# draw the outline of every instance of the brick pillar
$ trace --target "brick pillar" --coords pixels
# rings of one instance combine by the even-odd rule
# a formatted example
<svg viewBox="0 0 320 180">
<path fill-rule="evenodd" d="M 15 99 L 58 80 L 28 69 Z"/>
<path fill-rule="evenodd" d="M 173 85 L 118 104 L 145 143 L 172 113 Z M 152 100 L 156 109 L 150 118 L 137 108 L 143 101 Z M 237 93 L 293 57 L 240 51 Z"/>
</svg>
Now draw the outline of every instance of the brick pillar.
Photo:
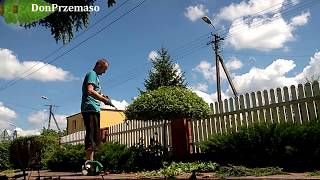
<svg viewBox="0 0 320 180">
<path fill-rule="evenodd" d="M 106 128 L 100 129 L 101 141 L 101 142 L 105 143 L 107 141 L 106 137 L 107 138 L 108 131 L 108 127 Z"/>
<path fill-rule="evenodd" d="M 183 160 L 187 158 L 192 152 L 193 151 L 192 146 L 192 128 L 190 119 L 182 118 L 180 119 L 172 120 L 171 123 L 172 143 L 172 148 L 173 156 L 179 160 Z"/>
</svg>

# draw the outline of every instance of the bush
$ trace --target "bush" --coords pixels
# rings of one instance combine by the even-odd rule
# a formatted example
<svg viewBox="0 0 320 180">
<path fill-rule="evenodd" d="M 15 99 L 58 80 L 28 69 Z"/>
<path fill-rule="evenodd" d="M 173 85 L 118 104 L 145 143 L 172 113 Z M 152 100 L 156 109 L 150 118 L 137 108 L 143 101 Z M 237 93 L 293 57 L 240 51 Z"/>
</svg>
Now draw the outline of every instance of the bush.
<svg viewBox="0 0 320 180">
<path fill-rule="evenodd" d="M 47 162 L 48 168 L 53 171 L 78 171 L 76 172 L 81 171 L 81 166 L 84 165 L 86 152 L 85 151 L 84 145 L 64 145 L 53 152 L 53 154 L 49 160 Z"/>
<path fill-rule="evenodd" d="M 12 165 L 10 162 L 10 154 L 9 149 L 10 145 L 10 141 L 2 141 L 4 142 L 0 142 L 0 171 L 4 170 L 9 169 L 13 166 Z"/>
<path fill-rule="evenodd" d="M 167 87 L 163 86 L 155 90 L 147 92 L 142 94 L 130 104 L 127 108 L 125 112 L 127 118 L 130 119 L 153 120 L 159 120 L 168 119 L 170 120 L 187 117 L 194 118 L 203 118 L 210 114 L 210 110 L 209 106 L 205 101 L 190 90 L 185 88 L 175 87 Z"/>
<path fill-rule="evenodd" d="M 105 169 L 105 170 L 113 172 L 117 172 L 128 171 L 129 169 L 128 160 L 130 156 L 130 152 L 128 148 L 124 145 L 117 143 L 113 142 L 110 142 L 103 144 L 95 156 L 97 160 L 101 162 Z"/>
<path fill-rule="evenodd" d="M 43 146 L 43 142 L 40 136 L 30 136 L 28 137 L 20 137 L 12 141 L 12 142 L 9 149 L 10 153 L 10 160 L 14 167 L 14 168 L 18 168 L 24 171 L 28 168 L 33 168 L 40 169 L 41 154 Z"/>
<path fill-rule="evenodd" d="M 146 147 L 144 146 L 143 141 L 139 141 L 141 142 L 135 146 L 130 147 L 131 157 L 130 155 L 129 163 L 129 167 L 130 165 L 132 171 L 147 170 L 153 170 L 161 168 L 164 161 L 166 160 L 167 154 L 163 146 L 155 140 L 151 139 L 150 141 L 150 145 Z"/>
<path fill-rule="evenodd" d="M 59 135 L 56 133 L 44 133 L 45 131 L 41 134 L 41 138 L 42 140 L 44 145 L 42 150 L 41 161 L 41 165 L 42 169 L 48 169 L 48 164 L 49 160 L 53 158 L 54 154 L 59 148 Z M 47 129 L 46 131 L 48 131 Z"/>
<path fill-rule="evenodd" d="M 222 164 L 232 163 L 231 164 L 259 167 L 274 166 L 282 167 L 288 170 L 299 171 L 314 169 L 320 167 L 320 122 L 317 120 L 300 125 L 300 124 L 287 123 L 281 124 L 256 124 L 247 128 L 242 128 L 236 133 L 220 135 L 215 135 L 208 140 L 200 144 L 208 159 L 216 161 Z"/>
</svg>

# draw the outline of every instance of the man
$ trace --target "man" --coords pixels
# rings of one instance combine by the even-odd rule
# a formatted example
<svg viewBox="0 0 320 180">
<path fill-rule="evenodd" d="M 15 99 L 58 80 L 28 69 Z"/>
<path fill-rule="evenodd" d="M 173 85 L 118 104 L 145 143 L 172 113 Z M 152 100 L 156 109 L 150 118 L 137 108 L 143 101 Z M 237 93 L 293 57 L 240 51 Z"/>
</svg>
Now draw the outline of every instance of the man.
<svg viewBox="0 0 320 180">
<path fill-rule="evenodd" d="M 100 102 L 103 102 L 104 104 L 113 106 L 110 99 L 106 96 L 102 95 L 101 90 L 100 82 L 99 80 L 99 76 L 105 73 L 108 68 L 109 64 L 107 60 L 103 59 L 99 59 L 96 63 L 94 69 L 86 74 L 83 83 L 82 87 L 82 91 L 81 112 L 83 117 L 84 123 L 86 130 L 85 142 L 86 156 L 87 160 L 93 160 L 94 152 L 95 150 L 96 152 L 101 141 L 100 134 Z"/>
</svg>

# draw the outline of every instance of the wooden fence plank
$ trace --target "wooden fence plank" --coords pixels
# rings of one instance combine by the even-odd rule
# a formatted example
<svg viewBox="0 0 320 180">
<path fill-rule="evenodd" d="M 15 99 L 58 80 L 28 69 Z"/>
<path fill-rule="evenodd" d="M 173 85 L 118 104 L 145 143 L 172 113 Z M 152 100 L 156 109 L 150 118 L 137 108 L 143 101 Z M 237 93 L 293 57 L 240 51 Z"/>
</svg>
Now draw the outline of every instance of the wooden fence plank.
<svg viewBox="0 0 320 180">
<path fill-rule="evenodd" d="M 217 133 L 216 130 L 215 120 L 212 115 L 211 117 L 210 115 L 210 130 L 211 134 L 210 132 L 211 136 L 212 134 L 216 134 Z M 210 108 L 212 112 L 213 115 L 214 113 L 214 107 L 213 103 L 210 103 Z"/>
<path fill-rule="evenodd" d="M 285 119 L 284 106 L 279 106 L 277 110 L 278 110 L 279 121 L 280 123 L 284 123 L 285 121 Z M 278 99 L 277 98 L 278 103 L 283 102 L 282 93 L 281 88 L 278 88 L 276 89 L 277 93 L 277 97 Z"/>
<path fill-rule="evenodd" d="M 312 84 L 312 88 L 313 96 L 319 96 L 320 94 L 319 82 L 318 81 L 314 81 Z M 316 110 L 317 114 L 317 118 L 320 118 L 320 101 L 318 98 L 316 101 L 315 99 Z"/>
<path fill-rule="evenodd" d="M 271 107 L 271 111 L 273 123 L 279 123 L 279 120 L 276 107 L 272 108 Z M 271 104 L 275 104 L 276 102 L 275 94 L 274 89 L 270 89 L 270 94 Z"/>
<path fill-rule="evenodd" d="M 240 113 L 238 113 L 234 116 L 236 116 L 236 128 L 237 132 L 242 125 L 241 118 L 240 117 Z M 240 105 L 238 96 L 236 97 L 235 98 L 235 110 L 238 111 L 240 110 Z"/>
<path fill-rule="evenodd" d="M 236 114 L 232 114 L 234 115 L 231 115 L 231 132 L 236 132 Z M 234 103 L 234 99 L 233 98 L 229 98 L 230 107 L 230 111 L 232 112 L 235 111 Z"/>
<path fill-rule="evenodd" d="M 224 119 L 226 126 L 226 132 L 229 133 L 231 129 L 230 126 L 230 116 L 228 115 L 227 114 L 224 118 Z M 229 106 L 228 101 L 226 98 L 224 101 L 224 112 L 231 112 L 229 110 Z"/>
<path fill-rule="evenodd" d="M 309 120 L 315 120 L 316 118 L 316 111 L 314 101 L 311 100 L 307 102 L 307 109 L 309 113 L 309 118 L 310 116 Z M 311 83 L 309 83 L 309 82 L 305 84 L 305 94 L 307 98 L 313 97 Z"/>
<path fill-rule="evenodd" d="M 289 95 L 288 88 L 286 85 L 283 89 L 284 91 L 284 96 L 285 102 L 287 102 L 288 103 L 285 107 L 285 112 L 286 122 L 294 122 L 292 110 L 290 109 L 292 109 L 290 104 L 289 103 L 290 103 L 290 99 Z"/>
<path fill-rule="evenodd" d="M 265 123 L 266 121 L 266 120 L 263 108 L 262 105 L 263 107 L 262 99 L 262 95 L 261 91 L 258 91 L 257 93 L 258 103 L 258 107 L 260 107 L 262 108 L 258 110 L 259 122 L 260 123 Z"/>
<path fill-rule="evenodd" d="M 257 107 L 257 100 L 254 92 L 251 92 L 250 94 L 252 105 L 253 108 Z M 258 110 L 254 111 L 252 111 L 252 121 L 253 123 L 257 123 L 259 122 L 258 119 Z"/>
<path fill-rule="evenodd" d="M 271 123 L 273 122 L 271 118 L 271 115 L 270 108 L 266 108 L 265 111 L 265 115 L 266 121 L 267 123 Z M 268 91 L 266 90 L 263 91 L 264 101 L 264 105 L 268 105 L 270 104 L 269 101 Z"/>
<path fill-rule="evenodd" d="M 221 126 L 220 116 L 217 116 L 216 121 L 217 133 L 221 133 L 220 134 L 222 133 Z M 215 102 L 215 114 L 219 114 L 220 113 L 219 108 L 218 102 Z"/>
<path fill-rule="evenodd" d="M 247 127 L 248 125 L 247 119 L 246 112 L 242 112 L 240 115 L 240 117 L 242 124 L 241 122 L 242 126 L 243 126 Z M 244 97 L 243 95 L 240 95 L 240 109 L 238 110 L 245 110 Z"/>
<path fill-rule="evenodd" d="M 302 123 L 304 122 L 308 122 L 309 120 L 308 114 L 307 111 L 306 102 L 302 102 L 298 104 L 300 105 L 301 119 Z M 298 99 L 303 99 L 305 98 L 305 94 L 303 85 L 302 84 L 298 84 Z"/>
<path fill-rule="evenodd" d="M 294 102 L 292 106 L 293 106 L 293 112 L 294 122 L 297 123 L 301 123 L 300 113 L 299 109 L 298 102 Z M 292 100 L 297 100 L 296 89 L 294 85 L 293 84 L 290 88 L 291 92 Z"/>
<path fill-rule="evenodd" d="M 253 122 L 253 116 L 251 111 L 246 111 L 246 117 L 248 125 L 248 126 L 252 124 Z M 251 104 L 249 94 L 250 93 L 246 93 L 245 95 L 246 109 L 247 109 L 251 108 Z"/>
<path fill-rule="evenodd" d="M 226 125 L 226 124 L 223 116 L 219 115 L 219 119 L 221 124 L 221 131 L 222 133 L 226 133 L 226 127 L 225 129 Z M 223 102 L 219 102 L 218 104 L 219 110 L 219 112 L 221 115 L 224 111 Z"/>
</svg>

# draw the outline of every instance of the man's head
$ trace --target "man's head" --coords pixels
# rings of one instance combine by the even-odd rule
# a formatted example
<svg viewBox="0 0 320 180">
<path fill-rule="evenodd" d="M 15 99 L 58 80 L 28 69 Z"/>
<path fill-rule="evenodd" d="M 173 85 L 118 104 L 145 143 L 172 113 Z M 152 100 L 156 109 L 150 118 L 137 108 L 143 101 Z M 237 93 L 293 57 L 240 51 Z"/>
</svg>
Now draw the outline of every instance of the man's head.
<svg viewBox="0 0 320 180">
<path fill-rule="evenodd" d="M 105 59 L 99 59 L 96 63 L 94 69 L 95 72 L 99 75 L 101 75 L 105 73 L 108 68 L 109 64 L 109 62 Z"/>
</svg>

